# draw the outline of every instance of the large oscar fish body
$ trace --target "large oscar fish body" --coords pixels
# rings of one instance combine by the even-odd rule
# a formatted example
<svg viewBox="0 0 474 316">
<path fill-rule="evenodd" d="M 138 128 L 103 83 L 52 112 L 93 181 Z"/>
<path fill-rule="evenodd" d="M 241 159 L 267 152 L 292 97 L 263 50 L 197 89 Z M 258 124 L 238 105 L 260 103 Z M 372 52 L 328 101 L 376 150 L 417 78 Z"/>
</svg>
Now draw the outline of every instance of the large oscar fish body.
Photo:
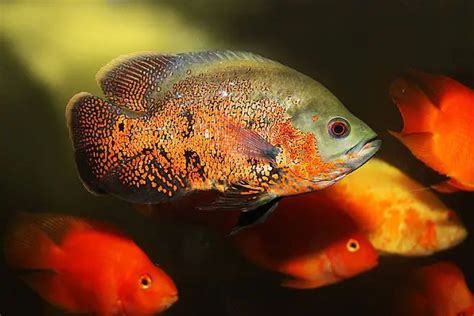
<svg viewBox="0 0 474 316">
<path fill-rule="evenodd" d="M 67 115 L 80 176 L 88 189 L 96 193 L 111 193 L 130 202 L 152 204 L 166 202 L 194 191 L 214 190 L 222 194 L 210 208 L 237 209 L 245 212 L 266 205 L 264 210 L 248 221 L 253 222 L 268 212 L 278 198 L 320 189 L 332 184 L 367 161 L 378 150 L 379 143 L 374 132 L 362 122 L 347 111 L 329 91 L 312 79 L 276 62 L 248 53 L 224 51 L 168 55 L 144 53 L 120 57 L 99 71 L 97 80 L 105 95 L 105 100 L 85 92 L 75 95 L 68 104 Z"/>
</svg>

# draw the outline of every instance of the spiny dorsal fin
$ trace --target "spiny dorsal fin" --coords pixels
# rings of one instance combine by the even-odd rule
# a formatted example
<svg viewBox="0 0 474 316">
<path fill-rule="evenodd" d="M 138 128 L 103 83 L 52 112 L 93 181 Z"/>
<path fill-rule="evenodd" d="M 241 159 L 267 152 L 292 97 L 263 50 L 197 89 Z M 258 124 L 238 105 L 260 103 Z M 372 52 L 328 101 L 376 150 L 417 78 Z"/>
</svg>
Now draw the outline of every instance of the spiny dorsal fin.
<svg viewBox="0 0 474 316">
<path fill-rule="evenodd" d="M 472 90 L 453 79 L 446 76 L 427 73 L 416 69 L 409 69 L 407 72 L 407 77 L 415 83 L 432 102 L 436 107 L 441 108 L 446 105 L 445 100 L 453 96 L 460 95 L 468 96 L 472 95 Z"/>
<path fill-rule="evenodd" d="M 162 83 L 179 73 L 189 66 L 196 64 L 237 60 L 245 60 L 261 62 L 268 62 L 277 63 L 260 56 L 245 52 L 221 51 L 204 51 L 202 52 L 197 52 L 177 54 L 161 54 L 153 52 L 144 52 L 125 55 L 116 58 L 100 69 L 96 76 L 97 81 L 107 98 L 113 103 L 117 105 L 133 111 L 144 112 L 148 110 L 155 101 L 151 96 L 154 91 L 162 89 Z"/>
<path fill-rule="evenodd" d="M 90 222 L 68 215 L 45 213 L 37 214 L 21 212 L 17 217 L 17 225 L 21 225 L 24 227 L 31 227 L 39 230 L 47 235 L 52 241 L 58 245 L 60 244 L 65 235 L 73 230 L 88 230 L 93 228 L 93 226 Z"/>
</svg>

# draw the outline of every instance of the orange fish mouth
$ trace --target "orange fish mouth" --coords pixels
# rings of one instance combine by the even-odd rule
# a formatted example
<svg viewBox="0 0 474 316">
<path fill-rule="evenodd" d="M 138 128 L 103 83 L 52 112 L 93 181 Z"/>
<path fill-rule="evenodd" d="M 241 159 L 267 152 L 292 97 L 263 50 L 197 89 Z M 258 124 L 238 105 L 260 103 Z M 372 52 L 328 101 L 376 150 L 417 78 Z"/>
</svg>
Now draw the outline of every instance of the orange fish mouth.
<svg viewBox="0 0 474 316">
<path fill-rule="evenodd" d="M 163 299 L 162 305 L 164 309 L 167 309 L 173 305 L 178 299 L 178 295 L 174 295 Z"/>
</svg>

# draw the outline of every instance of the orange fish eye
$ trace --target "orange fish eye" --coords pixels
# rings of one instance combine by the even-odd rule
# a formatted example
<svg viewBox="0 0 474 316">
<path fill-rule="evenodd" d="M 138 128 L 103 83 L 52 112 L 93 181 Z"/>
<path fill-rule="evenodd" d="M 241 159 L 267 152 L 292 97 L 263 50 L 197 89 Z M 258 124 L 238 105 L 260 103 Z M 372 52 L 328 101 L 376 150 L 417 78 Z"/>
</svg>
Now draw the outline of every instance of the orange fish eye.
<svg viewBox="0 0 474 316">
<path fill-rule="evenodd" d="M 360 249 L 360 245 L 358 241 L 355 239 L 351 239 L 347 242 L 346 247 L 349 252 L 355 252 L 359 250 Z"/>
<path fill-rule="evenodd" d="M 339 117 L 330 120 L 328 124 L 328 131 L 331 136 L 335 138 L 344 138 L 348 136 L 350 132 L 350 125 L 348 121 L 343 118 Z"/>
<path fill-rule="evenodd" d="M 145 290 L 152 286 L 152 280 L 150 276 L 147 274 L 144 275 L 142 275 L 139 279 L 139 284 L 141 288 Z"/>
</svg>

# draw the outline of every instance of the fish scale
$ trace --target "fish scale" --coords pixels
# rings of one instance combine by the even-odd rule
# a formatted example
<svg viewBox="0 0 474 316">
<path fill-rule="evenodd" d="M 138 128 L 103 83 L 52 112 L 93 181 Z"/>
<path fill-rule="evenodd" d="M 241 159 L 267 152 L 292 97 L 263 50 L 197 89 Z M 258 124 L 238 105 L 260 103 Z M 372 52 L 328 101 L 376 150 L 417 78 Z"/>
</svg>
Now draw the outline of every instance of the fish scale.
<svg viewBox="0 0 474 316">
<path fill-rule="evenodd" d="M 351 147 L 374 138 L 375 134 L 363 123 L 351 115 L 333 95 L 317 82 L 283 65 L 254 54 L 224 51 L 168 55 L 144 53 L 118 58 L 100 70 L 96 78 L 106 97 L 102 99 L 87 93 L 80 93 L 73 97 L 67 106 L 67 116 L 80 176 L 88 189 L 94 193 L 110 193 L 131 202 L 150 204 L 163 203 L 186 195 L 190 192 L 215 190 L 221 193 L 222 203 L 216 200 L 214 205 L 204 207 L 227 209 L 231 207 L 245 212 L 263 206 L 271 210 L 271 203 L 279 197 L 297 194 L 319 189 L 331 184 L 340 173 L 348 172 L 341 159 L 324 160 L 324 155 L 334 158 L 334 150 L 338 150 L 340 159 Z M 305 122 L 295 121 L 294 117 L 313 117 L 320 112 L 333 114 L 350 120 L 362 133 L 353 135 L 348 139 L 335 142 L 333 150 L 317 143 L 328 137 L 326 130 L 321 138 L 318 123 L 326 129 L 324 119 L 308 129 Z M 378 146 L 374 146 L 366 158 L 374 154 Z M 329 104 L 332 108 L 322 111 L 321 106 Z"/>
</svg>

